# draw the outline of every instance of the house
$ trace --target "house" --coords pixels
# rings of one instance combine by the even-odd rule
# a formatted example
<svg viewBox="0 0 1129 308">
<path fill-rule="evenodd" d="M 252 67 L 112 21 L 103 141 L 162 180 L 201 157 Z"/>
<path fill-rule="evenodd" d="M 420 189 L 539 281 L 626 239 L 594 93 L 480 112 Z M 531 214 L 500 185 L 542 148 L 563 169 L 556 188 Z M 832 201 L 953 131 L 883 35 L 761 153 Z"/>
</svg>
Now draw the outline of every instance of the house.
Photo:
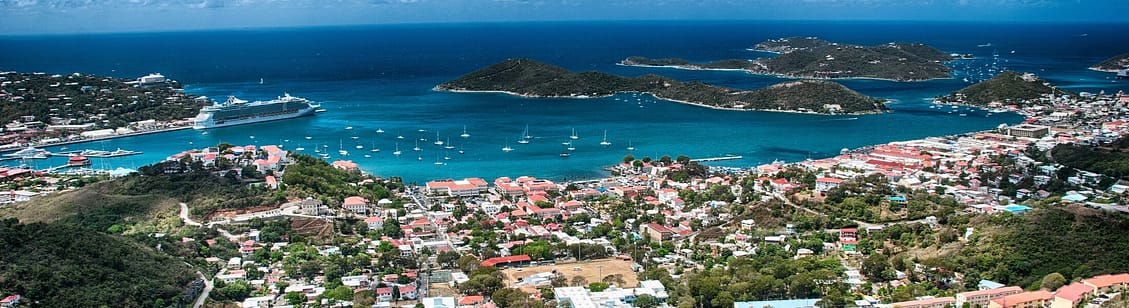
<svg viewBox="0 0 1129 308">
<path fill-rule="evenodd" d="M 829 178 L 823 177 L 821 178 L 817 178 L 815 184 L 815 190 L 818 192 L 823 193 L 835 188 L 842 184 L 845 180 L 834 178 Z"/>
<path fill-rule="evenodd" d="M 988 308 L 1040 308 L 1044 307 L 1052 301 L 1054 296 L 1050 292 L 1043 290 L 1026 292 L 1006 296 L 990 301 Z"/>
<path fill-rule="evenodd" d="M 656 241 L 660 242 L 666 240 L 670 240 L 675 232 L 670 229 L 657 223 L 648 223 L 640 226 L 640 233 L 644 234 L 649 237 L 652 241 Z"/>
<path fill-rule="evenodd" d="M 1110 275 L 1105 275 L 1097 276 L 1087 279 L 1082 280 L 1083 283 L 1094 288 L 1096 293 L 1108 293 L 1117 291 L 1126 288 L 1129 283 L 1129 274 L 1123 273 L 1124 274 Z"/>
<path fill-rule="evenodd" d="M 333 167 L 347 171 L 355 171 L 359 170 L 358 164 L 350 160 L 340 160 L 332 162 Z"/>
<path fill-rule="evenodd" d="M 310 215 L 319 215 L 326 209 L 324 205 L 319 199 L 308 198 L 300 203 L 300 210 L 303 214 Z"/>
<path fill-rule="evenodd" d="M 391 301 L 392 299 L 392 288 L 390 287 L 384 287 L 382 288 L 376 288 L 375 293 L 377 300 L 382 302 Z"/>
<path fill-rule="evenodd" d="M 274 176 L 266 176 L 265 179 L 265 183 L 268 188 L 276 190 L 279 188 L 279 184 L 277 180 Z"/>
<path fill-rule="evenodd" d="M 475 307 L 486 302 L 484 297 L 480 295 L 475 295 L 473 296 L 465 296 L 458 298 L 457 303 L 458 307 Z"/>
<path fill-rule="evenodd" d="M 400 300 L 413 300 L 418 298 L 417 287 L 412 285 L 399 286 Z"/>
<path fill-rule="evenodd" d="M 1070 308 L 1077 307 L 1091 296 L 1095 289 L 1093 287 L 1080 282 L 1077 282 L 1061 287 L 1054 293 L 1054 298 L 1051 303 L 1050 308 Z"/>
<path fill-rule="evenodd" d="M 974 307 L 977 306 L 988 306 L 991 301 L 1005 296 L 1017 294 L 1023 292 L 1022 288 L 1015 286 L 1004 287 L 984 290 L 970 291 L 956 294 L 955 298 L 957 307 L 963 307 L 963 304 L 967 303 Z"/>
<path fill-rule="evenodd" d="M 226 283 L 232 283 L 238 281 L 246 280 L 246 271 L 242 270 L 232 270 L 225 274 L 216 275 L 215 278 L 219 279 Z"/>
<path fill-rule="evenodd" d="M 530 256 L 526 255 L 513 255 L 515 256 L 498 257 L 490 258 L 486 260 L 481 262 L 481 266 L 492 266 L 500 268 L 511 267 L 520 267 L 525 266 L 529 264 L 531 260 Z"/>
<path fill-rule="evenodd" d="M 14 307 L 19 304 L 22 298 L 20 295 L 16 294 L 14 295 L 10 295 L 5 297 L 1 300 L 0 301 L 0 307 L 9 308 Z"/>
<path fill-rule="evenodd" d="M 943 308 L 955 304 L 956 300 L 951 297 L 942 297 L 940 298 L 933 298 L 916 300 L 912 301 L 894 303 L 890 305 L 895 308 Z"/>
<path fill-rule="evenodd" d="M 444 194 L 452 196 L 473 196 L 478 195 L 487 189 L 487 182 L 480 178 L 467 178 L 462 180 L 454 180 L 450 179 L 446 180 L 442 180 L 430 181 L 426 183 L 426 189 L 428 193 L 435 194 Z"/>
<path fill-rule="evenodd" d="M 453 308 L 457 307 L 456 302 L 454 297 L 427 297 L 420 300 L 420 304 L 422 304 L 424 308 Z"/>
<path fill-rule="evenodd" d="M 368 213 L 369 209 L 369 202 L 368 200 L 358 196 L 346 197 L 342 204 L 345 209 L 354 213 L 363 215 Z"/>
<path fill-rule="evenodd" d="M 377 216 L 372 216 L 374 217 L 369 217 L 365 219 L 365 222 L 369 230 L 379 230 L 383 228 L 383 220 L 381 217 Z"/>
</svg>

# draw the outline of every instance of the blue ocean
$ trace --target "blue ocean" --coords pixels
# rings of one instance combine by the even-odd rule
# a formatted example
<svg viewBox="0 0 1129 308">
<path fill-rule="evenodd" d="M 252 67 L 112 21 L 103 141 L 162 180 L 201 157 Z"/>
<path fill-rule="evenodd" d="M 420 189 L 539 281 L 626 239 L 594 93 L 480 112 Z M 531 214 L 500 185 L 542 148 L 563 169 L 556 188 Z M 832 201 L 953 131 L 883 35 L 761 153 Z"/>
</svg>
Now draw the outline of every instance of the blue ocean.
<svg viewBox="0 0 1129 308">
<path fill-rule="evenodd" d="M 69 149 L 127 150 L 144 151 L 142 155 L 94 160 L 94 168 L 139 167 L 185 150 L 226 142 L 237 144 L 282 144 L 288 149 L 310 153 L 319 148 L 332 153 L 330 160 L 355 160 L 366 172 L 420 182 L 432 179 L 531 175 L 555 180 L 605 177 L 603 169 L 630 154 L 638 158 L 685 155 L 695 158 L 740 155 L 743 159 L 711 163 L 717 165 L 742 167 L 777 161 L 795 161 L 835 156 L 842 149 L 903 140 L 984 130 L 1023 121 L 1019 114 L 988 114 L 982 110 L 930 108 L 929 99 L 961 88 L 1004 69 L 1031 72 L 1068 90 L 1110 93 L 1126 89 L 1128 81 L 1112 79 L 1113 75 L 1085 69 L 1101 60 L 1129 50 L 1129 24 L 913 23 L 889 22 L 612 22 L 433 24 L 80 35 L 0 36 L 0 70 L 65 74 L 75 72 L 133 78 L 157 71 L 186 85 L 186 92 L 222 99 L 230 95 L 249 100 L 266 100 L 287 93 L 321 102 L 327 111 L 312 117 L 200 131 L 187 130 L 71 145 Z M 889 114 L 859 116 L 830 116 L 712 110 L 631 94 L 589 99 L 526 99 L 499 94 L 434 92 L 435 85 L 508 58 L 530 58 L 576 70 L 591 70 L 630 76 L 655 74 L 743 89 L 763 87 L 788 80 L 736 72 L 682 70 L 615 66 L 627 56 L 676 57 L 699 61 L 772 56 L 745 50 L 763 40 L 790 36 L 813 36 L 844 43 L 872 45 L 896 41 L 927 43 L 947 52 L 974 54 L 978 59 L 951 62 L 957 73 L 953 79 L 906 83 L 870 80 L 842 80 L 842 84 L 868 95 L 892 100 Z M 62 158 L 23 162 L 39 169 L 63 164 Z M 560 157 L 574 129 L 579 137 L 569 158 Z M 529 144 L 517 144 L 526 128 L 533 138 Z M 454 150 L 433 144 L 437 137 Z M 341 148 L 350 152 L 345 158 L 336 153 Z M 391 155 L 398 148 L 404 155 Z"/>
</svg>

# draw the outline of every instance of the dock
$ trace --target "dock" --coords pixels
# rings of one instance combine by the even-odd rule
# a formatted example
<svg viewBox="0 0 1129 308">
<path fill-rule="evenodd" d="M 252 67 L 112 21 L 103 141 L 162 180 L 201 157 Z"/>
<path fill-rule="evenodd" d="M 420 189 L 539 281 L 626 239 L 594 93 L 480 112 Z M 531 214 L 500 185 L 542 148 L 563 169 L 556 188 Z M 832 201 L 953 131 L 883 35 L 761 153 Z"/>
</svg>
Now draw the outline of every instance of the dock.
<svg viewBox="0 0 1129 308">
<path fill-rule="evenodd" d="M 695 162 L 710 162 L 715 161 L 736 160 L 743 159 L 743 156 L 736 155 L 738 156 L 730 156 L 714 157 L 706 158 L 690 159 L 690 161 Z"/>
</svg>

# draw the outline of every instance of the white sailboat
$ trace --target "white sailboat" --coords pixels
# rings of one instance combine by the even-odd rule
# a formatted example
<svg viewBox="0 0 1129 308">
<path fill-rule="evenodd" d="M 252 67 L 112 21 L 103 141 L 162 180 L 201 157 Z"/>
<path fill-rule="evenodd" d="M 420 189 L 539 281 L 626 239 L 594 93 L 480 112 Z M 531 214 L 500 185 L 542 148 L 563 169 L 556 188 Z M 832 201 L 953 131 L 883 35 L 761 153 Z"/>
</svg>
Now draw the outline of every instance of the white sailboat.
<svg viewBox="0 0 1129 308">
<path fill-rule="evenodd" d="M 438 166 L 444 165 L 444 163 L 443 162 L 439 160 L 439 157 L 438 154 L 436 160 L 434 164 Z"/>
<path fill-rule="evenodd" d="M 449 140 L 449 138 L 448 138 L 445 146 L 444 147 L 444 148 L 449 150 L 450 149 L 454 149 L 455 147 Z"/>
<path fill-rule="evenodd" d="M 611 144 L 611 143 L 607 141 L 607 133 L 605 129 L 604 133 L 604 137 L 603 141 L 600 142 L 600 145 L 606 146 L 610 146 Z"/>
<path fill-rule="evenodd" d="M 532 137 L 529 133 L 529 127 L 527 124 L 523 133 L 523 139 L 533 139 L 533 135 Z"/>
<path fill-rule="evenodd" d="M 397 137 L 395 138 L 400 139 L 404 139 L 404 136 L 403 135 L 399 133 L 399 132 L 398 130 Z"/>
<path fill-rule="evenodd" d="M 438 130 L 436 133 L 436 139 L 434 143 L 434 144 L 438 146 L 442 146 L 444 143 L 444 141 L 440 139 L 440 136 Z"/>
<path fill-rule="evenodd" d="M 576 148 L 574 147 L 572 142 L 570 141 L 569 140 L 567 150 L 570 151 L 575 151 Z"/>
<path fill-rule="evenodd" d="M 416 141 L 414 146 L 413 151 L 419 151 L 423 150 L 418 146 L 418 141 Z"/>
<path fill-rule="evenodd" d="M 625 149 L 629 151 L 634 151 L 635 149 L 635 147 L 633 147 L 630 140 L 629 141 L 629 146 Z"/>
<path fill-rule="evenodd" d="M 378 129 L 377 131 L 376 129 L 376 133 L 381 134 L 383 134 L 385 131 L 379 128 Z"/>
<path fill-rule="evenodd" d="M 502 149 L 502 151 L 506 152 L 510 152 L 514 150 L 514 149 L 508 146 L 508 142 L 507 141 L 505 145 Z"/>
<path fill-rule="evenodd" d="M 572 133 L 569 138 L 572 140 L 576 140 L 579 139 L 579 138 L 576 132 L 575 128 L 573 128 L 572 131 Z"/>
<path fill-rule="evenodd" d="M 344 150 L 342 144 L 341 140 L 339 138 L 339 149 L 338 153 L 343 156 L 347 156 L 348 155 L 348 151 Z"/>
<path fill-rule="evenodd" d="M 466 130 L 466 126 L 464 125 L 463 129 L 463 133 L 459 137 L 466 138 L 470 137 L 470 133 L 469 135 Z"/>
<path fill-rule="evenodd" d="M 396 143 L 395 146 L 395 150 L 392 154 L 398 156 L 402 154 L 402 153 L 398 148 L 398 143 Z"/>
<path fill-rule="evenodd" d="M 370 151 L 375 153 L 376 152 L 380 152 L 380 149 L 375 146 L 375 137 L 374 140 L 372 144 Z"/>
</svg>

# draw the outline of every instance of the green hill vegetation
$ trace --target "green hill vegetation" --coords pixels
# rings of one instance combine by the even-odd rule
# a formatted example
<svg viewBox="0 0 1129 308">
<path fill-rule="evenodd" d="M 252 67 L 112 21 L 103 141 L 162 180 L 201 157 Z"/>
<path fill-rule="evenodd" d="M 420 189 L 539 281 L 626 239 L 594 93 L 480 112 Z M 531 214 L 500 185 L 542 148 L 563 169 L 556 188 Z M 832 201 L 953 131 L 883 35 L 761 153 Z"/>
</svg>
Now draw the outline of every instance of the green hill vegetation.
<svg viewBox="0 0 1129 308">
<path fill-rule="evenodd" d="M 1112 57 L 1105 60 L 1091 67 L 1091 69 L 1108 72 L 1115 72 L 1124 68 L 1129 67 L 1129 53 L 1124 53 Z"/>
<path fill-rule="evenodd" d="M 597 72 L 572 72 L 563 68 L 528 59 L 509 59 L 436 86 L 436 90 L 459 91 L 499 91 L 529 97 L 568 97 L 579 98 L 611 95 L 622 92 L 644 92 L 653 94 L 658 98 L 716 108 L 744 110 L 792 111 L 827 113 L 870 113 L 882 111 L 885 107 L 880 100 L 865 96 L 834 82 L 805 80 L 778 84 L 766 88 L 743 91 L 696 82 L 683 82 L 657 75 L 648 75 L 637 77 L 625 77 Z M 828 105 L 839 105 L 836 110 Z"/>
<path fill-rule="evenodd" d="M 637 56 L 627 58 L 620 64 L 635 66 L 668 66 L 686 69 L 731 69 L 744 70 L 751 73 L 801 78 L 865 78 L 886 79 L 900 81 L 916 81 L 943 78 L 949 78 L 952 70 L 942 63 L 952 60 L 952 56 L 928 45 L 908 43 L 891 43 L 875 46 L 864 46 L 835 43 L 809 37 L 807 38 L 784 38 L 757 43 L 751 50 L 779 53 L 776 57 L 749 60 L 733 59 L 697 64 L 678 58 L 651 59 Z"/>
<path fill-rule="evenodd" d="M 944 96 L 938 97 L 937 101 L 944 103 L 978 106 L 987 106 L 995 101 L 1006 105 L 1015 104 L 1023 106 L 1042 104 L 1038 99 L 1047 94 L 1066 95 L 1075 95 L 1071 92 L 1057 89 L 1053 85 L 1030 74 L 1023 74 L 1012 71 L 1006 71 L 990 79 L 980 82 Z"/>
<path fill-rule="evenodd" d="M 1073 144 L 1059 144 L 1051 150 L 1051 156 L 1057 162 L 1069 167 L 1085 170 L 1123 179 L 1129 178 L 1129 137 L 1123 137 L 1109 145 L 1097 147 Z"/>
<path fill-rule="evenodd" d="M 36 121 L 55 124 L 74 124 L 95 123 L 97 128 L 109 128 L 124 127 L 130 122 L 153 119 L 160 121 L 176 120 L 193 117 L 206 102 L 197 100 L 197 96 L 182 93 L 180 85 L 174 81 L 140 88 L 128 83 L 126 79 L 78 74 L 62 75 L 31 74 L 9 72 L 0 74 L 0 81 L 10 82 L 0 88 L 0 103 L 0 123 L 7 123 L 25 116 L 33 116 Z M 102 122 L 103 117 L 110 122 Z"/>
<path fill-rule="evenodd" d="M 1010 285 L 1035 287 L 1044 276 L 1056 272 L 1065 276 L 1067 281 L 1108 273 L 1119 273 L 1129 271 L 1129 259 L 1124 257 L 1129 251 L 1129 238 L 1122 235 L 1129 231 L 1129 223 L 1124 216 L 1104 213 L 1098 210 L 1078 206 L 1042 208 L 1020 215 L 996 215 L 979 217 L 971 223 L 978 231 L 979 235 L 974 237 L 957 256 L 943 261 L 947 268 L 964 270 L 966 277 L 989 279 Z"/>
<path fill-rule="evenodd" d="M 42 307 L 155 307 L 182 306 L 190 304 L 193 298 L 185 291 L 196 278 L 190 266 L 120 236 L 93 232 L 76 225 L 63 223 L 49 224 L 40 223 L 22 224 L 15 219 L 0 220 L 0 282 L 0 294 L 19 294 Z"/>
</svg>

